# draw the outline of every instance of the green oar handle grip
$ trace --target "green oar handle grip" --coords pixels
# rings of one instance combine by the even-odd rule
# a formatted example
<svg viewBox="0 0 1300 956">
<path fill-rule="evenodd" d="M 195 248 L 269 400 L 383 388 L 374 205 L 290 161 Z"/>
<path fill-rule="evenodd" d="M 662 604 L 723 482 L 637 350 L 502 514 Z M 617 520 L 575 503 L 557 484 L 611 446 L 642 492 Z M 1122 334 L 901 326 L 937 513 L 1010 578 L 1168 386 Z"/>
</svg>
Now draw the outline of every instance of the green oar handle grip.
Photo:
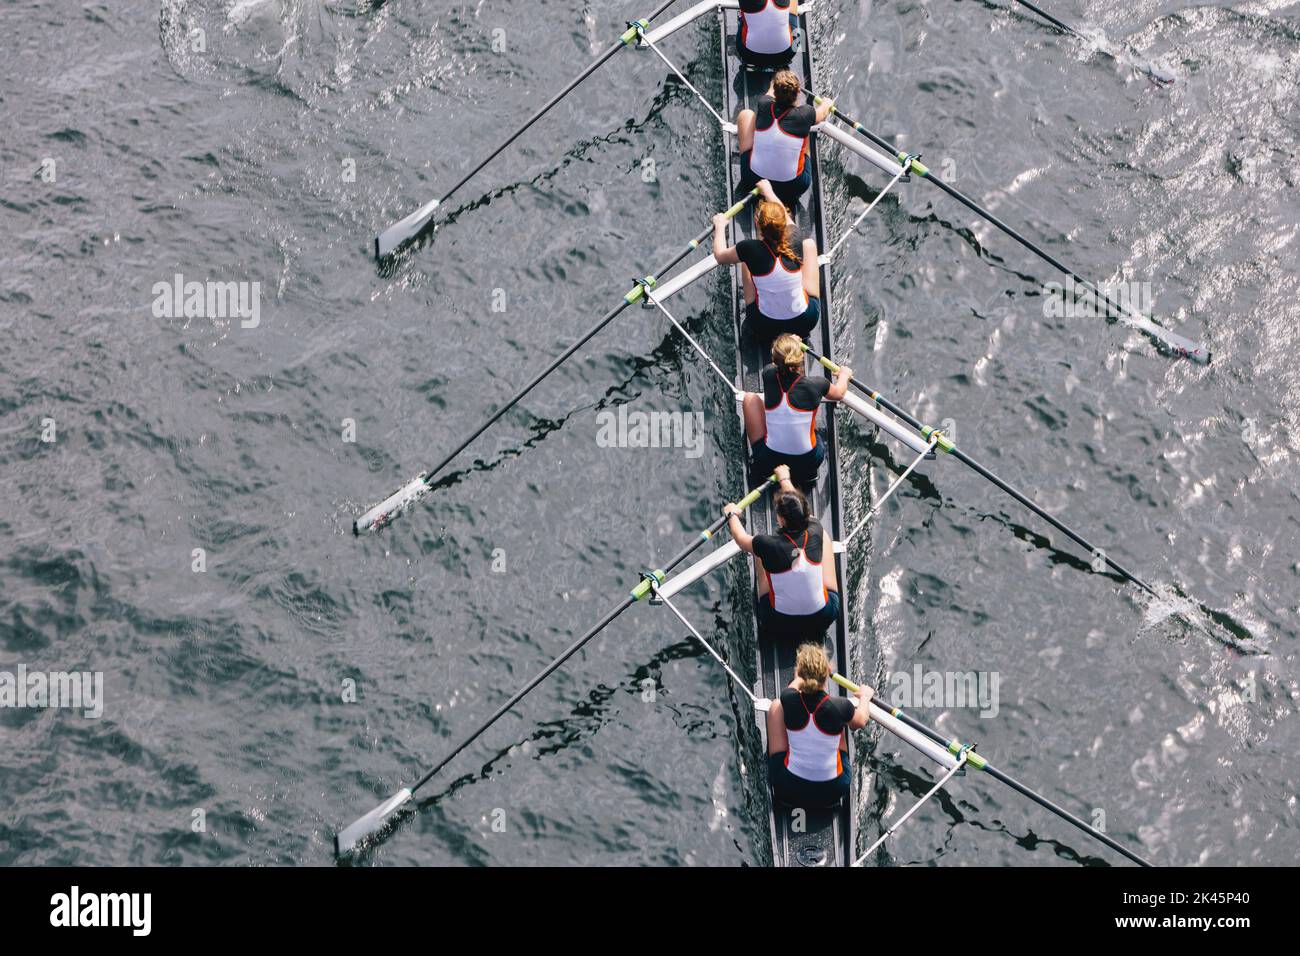
<svg viewBox="0 0 1300 956">
<path fill-rule="evenodd" d="M 759 195 L 759 191 L 756 186 L 743 198 L 722 214 L 728 219 L 732 219 L 741 212 L 751 199 Z"/>
<path fill-rule="evenodd" d="M 838 374 L 842 368 L 838 364 L 826 357 L 818 354 L 816 357 L 819 363 L 834 374 Z M 811 347 L 806 344 L 801 342 L 801 346 L 806 353 L 812 351 Z"/>
<path fill-rule="evenodd" d="M 833 673 L 832 678 L 836 683 L 843 687 L 851 693 L 857 693 L 861 689 L 858 685 L 838 673 Z"/>
<path fill-rule="evenodd" d="M 776 474 L 772 474 L 761 484 L 752 490 L 743 498 L 734 504 L 741 510 L 745 510 L 757 501 L 766 490 L 769 485 L 777 482 Z"/>
</svg>

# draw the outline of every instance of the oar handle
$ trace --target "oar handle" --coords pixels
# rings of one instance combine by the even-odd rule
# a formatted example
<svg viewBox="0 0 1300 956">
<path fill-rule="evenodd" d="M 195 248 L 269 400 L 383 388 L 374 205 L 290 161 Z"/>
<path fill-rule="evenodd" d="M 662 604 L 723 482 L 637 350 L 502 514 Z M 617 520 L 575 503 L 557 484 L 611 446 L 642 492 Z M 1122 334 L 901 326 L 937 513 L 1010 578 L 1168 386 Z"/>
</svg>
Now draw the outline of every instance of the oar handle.
<svg viewBox="0 0 1300 956">
<path fill-rule="evenodd" d="M 806 353 L 812 353 L 819 363 L 834 374 L 838 374 L 840 370 L 840 366 L 828 358 L 812 351 L 809 345 L 803 342 L 802 347 Z"/>
<path fill-rule="evenodd" d="M 838 673 L 831 674 L 832 680 L 847 690 L 851 693 L 857 693 L 861 689 L 858 685 L 842 675 Z"/>
<path fill-rule="evenodd" d="M 733 218 L 741 212 L 750 201 L 753 198 L 759 195 L 759 189 L 755 187 L 740 200 L 731 207 L 722 213 L 729 220 Z"/>
<path fill-rule="evenodd" d="M 771 474 L 764 482 L 753 489 L 744 497 L 734 504 L 743 511 L 759 500 L 770 485 L 777 483 L 777 478 L 775 474 Z M 725 522 L 728 516 L 724 515 L 722 520 Z"/>
</svg>

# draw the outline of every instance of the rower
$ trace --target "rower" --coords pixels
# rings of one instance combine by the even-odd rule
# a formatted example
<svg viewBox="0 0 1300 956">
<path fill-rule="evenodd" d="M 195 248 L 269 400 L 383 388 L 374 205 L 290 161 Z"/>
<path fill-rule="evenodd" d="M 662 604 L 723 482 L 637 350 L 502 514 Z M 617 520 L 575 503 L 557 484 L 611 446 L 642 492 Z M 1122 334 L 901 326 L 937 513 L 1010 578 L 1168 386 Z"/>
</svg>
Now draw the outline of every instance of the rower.
<svg viewBox="0 0 1300 956">
<path fill-rule="evenodd" d="M 766 344 L 785 332 L 806 338 L 820 319 L 820 275 L 816 239 L 809 237 L 794 245 L 791 237 L 796 227 L 785 205 L 778 199 L 770 182 L 764 179 L 757 184 L 762 197 L 753 216 L 758 238 L 743 239 L 734 246 L 727 246 L 726 229 L 729 221 L 722 213 L 714 217 L 713 256 L 718 263 L 729 265 L 740 264 L 748 330 L 759 341 Z"/>
<path fill-rule="evenodd" d="M 771 180 L 776 193 L 787 206 L 793 207 L 811 184 L 811 165 L 807 162 L 808 138 L 814 126 L 826 120 L 834 106 L 833 100 L 824 100 L 814 106 L 803 97 L 799 78 L 792 70 L 784 69 L 776 73 L 767 92 L 757 100 L 754 109 L 742 109 L 737 117 L 741 170 L 740 192 L 748 192 L 760 178 Z"/>
<path fill-rule="evenodd" d="M 762 393 L 745 393 L 743 401 L 744 422 L 752 452 L 754 473 L 769 475 L 777 464 L 788 464 L 795 484 L 805 485 L 815 480 L 825 456 L 825 444 L 819 441 L 816 432 L 817 415 L 823 400 L 841 401 L 847 393 L 852 370 L 841 365 L 833 381 L 823 376 L 806 376 L 804 353 L 800 339 L 795 335 L 783 334 L 773 342 L 771 353 L 772 363 L 761 372 Z"/>
<path fill-rule="evenodd" d="M 742 62 L 760 69 L 775 69 L 786 66 L 792 58 L 798 34 L 798 4 L 796 0 L 739 0 L 739 28 L 737 36 L 737 53 Z"/>
<path fill-rule="evenodd" d="M 767 716 L 768 767 L 769 781 L 776 799 L 795 807 L 825 807 L 835 805 L 850 794 L 850 769 L 848 759 L 848 731 L 865 727 L 869 720 L 869 704 L 874 692 L 868 687 L 860 687 L 858 705 L 846 697 L 830 696 L 825 689 L 832 667 L 824 648 L 819 642 L 801 645 L 797 653 L 794 679 L 771 706 Z"/>
<path fill-rule="evenodd" d="M 773 470 L 781 485 L 773 498 L 778 533 L 750 536 L 741 524 L 739 508 L 731 503 L 724 507 L 731 535 L 741 549 L 754 555 L 758 576 L 758 595 L 755 609 L 760 628 L 775 637 L 799 640 L 821 639 L 828 627 L 839 617 L 841 605 L 836 576 L 833 543 L 811 511 L 807 498 L 791 483 L 789 466 L 781 465 Z"/>
</svg>

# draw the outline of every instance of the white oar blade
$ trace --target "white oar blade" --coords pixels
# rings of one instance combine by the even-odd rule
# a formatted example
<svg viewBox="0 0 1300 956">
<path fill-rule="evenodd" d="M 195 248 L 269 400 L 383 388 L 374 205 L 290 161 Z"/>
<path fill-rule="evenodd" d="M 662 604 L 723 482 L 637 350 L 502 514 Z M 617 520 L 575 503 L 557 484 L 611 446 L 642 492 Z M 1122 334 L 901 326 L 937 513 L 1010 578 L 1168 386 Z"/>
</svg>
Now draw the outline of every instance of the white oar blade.
<svg viewBox="0 0 1300 956">
<path fill-rule="evenodd" d="M 392 495 L 367 510 L 353 522 L 353 533 L 358 535 L 364 532 L 378 530 L 390 523 L 400 513 L 422 497 L 430 490 L 425 480 L 425 475 L 422 473 Z"/>
<path fill-rule="evenodd" d="M 1140 315 L 1134 315 L 1130 312 L 1127 318 L 1123 319 L 1126 323 L 1144 332 L 1163 343 L 1166 348 L 1175 355 L 1183 357 L 1200 364 L 1211 364 L 1212 352 L 1201 344 L 1161 326 Z"/>
<path fill-rule="evenodd" d="M 377 236 L 375 243 L 376 259 L 382 259 L 390 255 L 421 232 L 427 225 L 441 201 L 436 199 L 427 203 L 411 214 L 386 229 Z"/>
<path fill-rule="evenodd" d="M 772 704 L 772 700 L 765 698 L 758 698 L 754 700 L 754 707 L 756 711 L 766 713 L 770 711 Z"/>
<path fill-rule="evenodd" d="M 381 833 L 392 821 L 393 816 L 412 798 L 412 790 L 404 788 L 386 801 L 345 828 L 335 836 L 335 854 L 340 857 L 351 853 Z"/>
</svg>

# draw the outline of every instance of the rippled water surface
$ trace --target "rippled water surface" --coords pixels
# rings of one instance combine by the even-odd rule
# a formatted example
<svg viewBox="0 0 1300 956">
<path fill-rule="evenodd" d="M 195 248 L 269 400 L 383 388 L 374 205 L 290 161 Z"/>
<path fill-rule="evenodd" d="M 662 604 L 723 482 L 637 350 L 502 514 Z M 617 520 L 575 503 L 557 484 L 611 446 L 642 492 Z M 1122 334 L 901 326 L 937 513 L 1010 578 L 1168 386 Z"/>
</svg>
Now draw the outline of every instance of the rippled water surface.
<svg viewBox="0 0 1300 956">
<path fill-rule="evenodd" d="M 240 0 L 87 3 L 22 0 L 3 5 L 0 164 L 0 669 L 103 671 L 104 717 L 36 709 L 0 710 L 0 863 L 330 864 L 333 831 L 417 776 L 625 593 L 640 569 L 673 554 L 740 488 L 732 398 L 659 314 L 631 309 L 453 464 L 441 488 L 382 535 L 353 539 L 350 520 L 440 455 L 726 205 L 716 123 L 650 52 L 624 52 L 454 198 L 431 242 L 384 271 L 370 259 L 374 232 L 448 186 L 650 5 Z M 1069 38 L 994 2 L 817 3 L 815 36 L 824 87 L 851 113 L 1091 278 L 1139 284 L 1160 320 L 1214 349 L 1209 368 L 1157 355 L 1141 334 L 1094 317 L 1045 317 L 1044 284 L 1061 276 L 920 180 L 884 199 L 835 263 L 839 350 L 866 381 L 933 424 L 948 420 L 960 445 L 1155 584 L 1161 601 L 1090 568 L 1091 558 L 950 458 L 923 465 L 851 550 L 847 590 L 859 678 L 912 670 L 996 672 L 999 713 L 920 711 L 1027 782 L 1164 864 L 1293 864 L 1296 854 L 1299 377 L 1297 271 L 1300 9 L 1293 3 L 1052 2 L 1096 43 Z M 662 608 L 635 607 L 422 791 L 422 806 L 363 864 L 765 864 L 769 857 L 749 709 Z M 1115 860 L 993 781 L 969 776 L 905 825 L 879 863 L 1041 865 Z M 928 788 L 932 772 L 892 740 L 864 739 L 859 817 L 867 840 Z M 154 286 L 173 278 L 260 283 L 260 320 L 157 315 Z M 603 412 L 700 411 L 705 435 L 699 451 L 601 447 Z M 850 422 L 844 432 L 847 519 L 854 524 L 909 459 Z M 684 596 L 682 608 L 749 670 L 739 575 Z M 705 282 L 677 299 L 676 313 L 732 368 L 723 286 Z M 885 182 L 879 173 L 831 150 L 826 185 L 838 231 Z M 721 71 L 711 18 L 663 46 L 715 104 Z M 1177 79 L 1161 87 L 1133 64 L 1153 64 Z"/>
</svg>

